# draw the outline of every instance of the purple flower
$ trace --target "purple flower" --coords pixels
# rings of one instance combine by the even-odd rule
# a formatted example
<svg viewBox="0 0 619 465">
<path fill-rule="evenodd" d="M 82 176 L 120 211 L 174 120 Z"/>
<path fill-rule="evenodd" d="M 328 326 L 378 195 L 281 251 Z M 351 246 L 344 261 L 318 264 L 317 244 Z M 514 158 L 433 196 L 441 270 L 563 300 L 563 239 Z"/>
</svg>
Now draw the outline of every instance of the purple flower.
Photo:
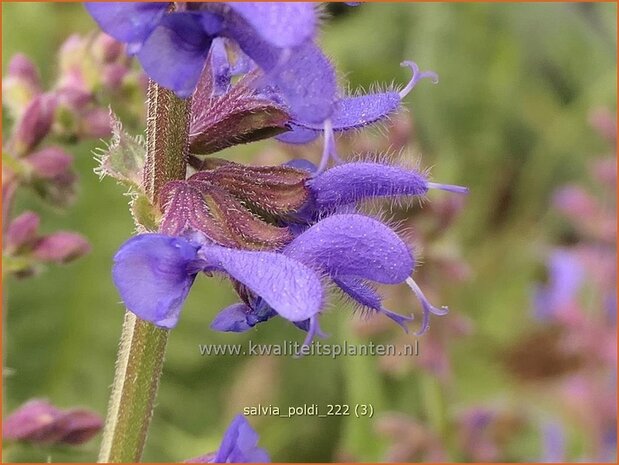
<svg viewBox="0 0 619 465">
<path fill-rule="evenodd" d="M 191 266 L 197 259 L 197 247 L 184 239 L 162 235 L 147 234 L 134 237 L 124 243 L 114 257 L 113 280 L 120 293 L 127 308 L 141 318 L 163 327 L 170 328 L 175 326 L 183 303 L 187 296 L 199 269 Z"/>
<path fill-rule="evenodd" d="M 389 227 L 374 219 L 359 214 L 336 214 L 325 218 L 297 236 L 280 253 L 307 266 L 318 274 L 327 278 L 358 306 L 387 316 L 406 329 L 406 325 L 413 317 L 403 316 L 384 308 L 380 297 L 373 287 L 373 283 L 388 284 L 408 283 L 422 303 L 424 312 L 423 324 L 420 333 L 428 329 L 428 313 L 445 314 L 447 309 L 438 309 L 430 305 L 410 276 L 414 267 L 414 259 L 408 247 Z M 219 331 L 242 332 L 280 313 L 272 310 L 261 295 L 244 289 L 237 290 L 244 303 L 234 304 L 221 311 L 212 323 L 211 328 Z M 309 332 L 304 345 L 309 344 L 315 335 L 320 333 L 318 312 L 307 321 L 292 320 L 298 327 Z"/>
<path fill-rule="evenodd" d="M 389 90 L 367 94 L 348 96 L 339 98 L 330 117 L 330 130 L 338 132 L 361 128 L 383 120 L 400 108 L 403 99 L 409 94 L 419 81 L 425 78 L 431 79 L 433 83 L 438 83 L 438 76 L 432 71 L 420 72 L 418 65 L 410 61 L 403 61 L 400 66 L 411 68 L 412 74 L 411 81 L 401 90 Z M 292 131 L 277 137 L 281 141 L 291 143 L 306 143 L 311 136 L 316 137 L 326 129 L 323 122 L 315 123 L 299 120 L 291 121 Z"/>
<path fill-rule="evenodd" d="M 164 328 L 173 328 L 177 323 L 182 305 L 197 274 L 201 271 L 209 273 L 222 273 L 259 295 L 279 314 L 292 321 L 302 321 L 311 317 L 320 310 L 323 294 L 319 276 L 303 264 L 275 252 L 249 251 L 218 246 L 194 235 L 192 240 L 158 234 L 144 234 L 135 237 L 126 242 L 116 254 L 113 269 L 114 281 L 127 308 L 141 318 Z"/>
<path fill-rule="evenodd" d="M 410 61 L 403 61 L 400 66 L 411 68 L 412 72 L 411 80 L 401 91 L 391 90 L 386 91 L 339 98 L 334 107 L 332 114 L 327 120 L 316 122 L 293 119 L 289 125 L 292 130 L 276 137 L 280 141 L 292 144 L 305 144 L 315 139 L 322 132 L 325 138 L 323 153 L 318 172 L 322 172 L 326 167 L 331 156 L 338 162 L 339 158 L 335 149 L 334 132 L 341 132 L 361 128 L 384 120 L 400 108 L 402 100 L 409 94 L 419 81 L 425 78 L 430 78 L 435 84 L 439 82 L 437 74 L 431 71 L 421 72 L 417 64 Z"/>
<path fill-rule="evenodd" d="M 237 2 L 221 3 L 209 2 L 189 3 L 171 12 L 171 4 L 150 2 L 104 3 L 87 3 L 87 9 L 106 33 L 127 44 L 130 52 L 135 53 L 149 77 L 163 86 L 173 90 L 181 97 L 190 97 L 200 77 L 214 40 L 221 37 L 233 40 L 242 50 L 264 73 L 264 85 L 273 86 L 295 117 L 306 121 L 319 122 L 329 117 L 333 109 L 336 87 L 334 70 L 327 59 L 313 42 L 317 21 L 315 7 L 312 3 L 267 3 Z M 214 68 L 218 74 L 226 76 L 229 72 L 222 60 L 223 53 L 214 53 L 213 58 L 216 62 Z"/>
<path fill-rule="evenodd" d="M 233 420 L 225 433 L 219 448 L 216 452 L 197 457 L 186 461 L 188 463 L 264 463 L 271 462 L 268 453 L 263 449 L 257 446 L 258 440 L 258 434 L 253 430 L 251 426 L 243 415 L 237 415 Z"/>
<path fill-rule="evenodd" d="M 127 308 L 141 318 L 165 328 L 173 328 L 177 323 L 182 305 L 197 274 L 201 271 L 208 273 L 223 273 L 231 279 L 245 302 L 227 308 L 213 321 L 213 328 L 226 331 L 243 331 L 277 314 L 293 322 L 311 329 L 309 336 L 319 331 L 316 316 L 322 308 L 325 292 L 321 277 L 328 276 L 356 302 L 363 306 L 385 314 L 402 324 L 411 318 L 396 315 L 382 308 L 379 298 L 365 281 L 393 284 L 408 281 L 415 263 L 409 249 L 394 232 L 377 220 L 360 215 L 334 215 L 324 219 L 298 236 L 279 252 L 241 250 L 217 245 L 196 234 L 189 238 L 174 237 L 158 234 L 146 234 L 134 237 L 125 243 L 114 257 L 113 278 Z"/>
<path fill-rule="evenodd" d="M 379 198 L 396 199 L 404 197 L 424 196 L 431 188 L 461 194 L 469 193 L 467 187 L 436 183 L 429 181 L 427 174 L 419 171 L 404 167 L 375 162 L 354 162 L 342 164 L 321 172 L 312 164 L 304 160 L 293 160 L 286 165 L 310 172 L 314 176 L 305 183 L 309 189 L 311 197 L 306 207 L 302 212 L 305 218 L 320 217 L 341 207 L 355 205 L 362 201 Z"/>
</svg>

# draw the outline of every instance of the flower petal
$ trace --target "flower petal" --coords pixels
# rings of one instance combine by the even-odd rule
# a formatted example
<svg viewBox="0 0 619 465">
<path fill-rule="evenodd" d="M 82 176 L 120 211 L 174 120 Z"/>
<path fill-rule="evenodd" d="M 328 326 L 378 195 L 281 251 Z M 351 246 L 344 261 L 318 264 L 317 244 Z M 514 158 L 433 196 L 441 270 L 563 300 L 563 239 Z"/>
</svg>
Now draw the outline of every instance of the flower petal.
<svg viewBox="0 0 619 465">
<path fill-rule="evenodd" d="M 197 257 L 197 248 L 185 239 L 158 234 L 144 234 L 133 237 L 123 244 L 114 257 L 113 280 L 127 308 L 140 318 L 165 328 L 171 328 L 176 326 L 182 305 L 198 272 L 190 270 Z"/>
<path fill-rule="evenodd" d="M 353 203 L 366 199 L 380 197 L 390 197 L 424 195 L 428 190 L 428 180 L 419 172 L 395 166 L 370 162 L 358 162 L 338 165 L 313 178 L 308 184 L 315 197 L 317 209 L 332 209 L 336 207 Z"/>
<path fill-rule="evenodd" d="M 278 104 L 280 99 L 284 101 L 290 111 L 292 117 L 310 123 L 321 123 L 331 115 L 335 101 L 337 89 L 335 71 L 329 60 L 312 40 L 307 40 L 295 47 L 283 49 L 272 44 L 248 26 L 243 19 L 232 14 L 226 14 L 222 31 L 225 36 L 236 41 L 245 54 L 261 68 L 265 75 L 262 81 L 263 87 L 274 87 L 277 95 L 273 98 Z M 217 6 L 207 6 L 210 11 L 217 11 Z"/>
<path fill-rule="evenodd" d="M 408 333 L 407 324 L 413 320 L 413 316 L 405 316 L 391 311 L 383 307 L 381 298 L 376 291 L 358 279 L 346 277 L 342 277 L 333 279 L 337 286 L 352 299 L 361 305 L 384 315 L 391 319 L 398 324 Z"/>
<path fill-rule="evenodd" d="M 266 41 L 275 46 L 281 48 L 295 47 L 313 36 L 316 26 L 316 11 L 313 3 L 309 2 L 227 2 L 228 6 L 242 17 L 254 30 L 259 35 Z"/>
<path fill-rule="evenodd" d="M 291 125 L 291 130 L 277 136 L 276 135 L 276 139 L 283 143 L 294 144 L 305 144 L 313 141 L 319 136 L 319 132 L 315 130 L 295 125 Z"/>
<path fill-rule="evenodd" d="M 225 433 L 218 451 L 212 463 L 264 463 L 270 461 L 268 454 L 265 450 L 257 446 L 258 440 L 258 435 L 252 428 L 243 415 L 237 415 L 231 423 Z"/>
<path fill-rule="evenodd" d="M 251 307 L 243 303 L 236 303 L 224 309 L 217 314 L 210 327 L 214 330 L 224 332 L 244 332 L 252 328 L 257 324 L 268 320 L 278 314 L 268 305 L 264 302 L 262 298 L 258 297 L 255 301 L 251 303 Z"/>
<path fill-rule="evenodd" d="M 272 79 L 290 109 L 291 116 L 296 120 L 305 121 L 309 123 L 322 123 L 332 114 L 336 98 L 336 81 L 334 69 L 328 58 L 323 54 L 319 47 L 309 40 L 304 44 L 296 48 L 290 53 L 290 57 L 281 65 L 277 66 Z"/>
<path fill-rule="evenodd" d="M 140 43 L 144 42 L 162 19 L 169 5 L 169 2 L 86 2 L 85 7 L 98 24 L 102 30 L 119 41 L 127 43 Z"/>
<path fill-rule="evenodd" d="M 323 299 L 323 289 L 318 275 L 305 265 L 279 253 L 270 252 L 237 250 L 216 246 L 202 248 L 201 252 L 210 268 L 225 272 L 249 288 L 262 299 L 280 315 L 291 321 L 301 321 L 309 318 L 320 311 Z"/>
<path fill-rule="evenodd" d="M 237 303 L 229 306 L 220 311 L 212 322 L 210 328 L 216 331 L 227 332 L 244 332 L 252 328 L 247 322 L 247 315 L 253 310 L 243 303 Z"/>
<path fill-rule="evenodd" d="M 401 100 L 397 92 L 384 92 L 343 98 L 338 101 L 330 118 L 332 125 L 333 131 L 342 131 L 359 128 L 375 123 L 387 117 L 398 109 L 401 103 Z M 324 125 L 296 120 L 295 123 L 302 127 L 317 131 L 322 131 Z"/>
<path fill-rule="evenodd" d="M 284 250 L 284 254 L 309 266 L 323 269 L 331 276 L 348 276 L 372 280 L 380 283 L 393 284 L 405 281 L 413 271 L 414 259 L 406 244 L 389 227 L 374 219 L 359 214 L 337 214 L 323 219 L 294 239 Z"/>
<path fill-rule="evenodd" d="M 224 40 L 223 38 L 215 38 L 212 43 L 210 51 L 210 63 L 212 76 L 213 90 L 213 96 L 218 96 L 226 93 L 230 89 L 232 76 L 230 64 L 229 62 Z"/>
<path fill-rule="evenodd" d="M 368 308 L 379 311 L 382 305 L 382 299 L 375 290 L 365 284 L 359 279 L 347 277 L 341 277 L 337 278 L 333 278 L 333 280 L 340 289 L 352 299 L 361 305 Z"/>
<path fill-rule="evenodd" d="M 211 36 L 205 33 L 202 24 L 205 18 L 189 13 L 174 13 L 164 17 L 158 26 L 147 39 L 137 55 L 139 60 L 148 76 L 162 86 L 172 90 L 180 97 L 185 98 L 191 96 L 196 86 L 205 63 L 211 43 Z M 211 17 L 212 21 L 216 23 L 218 19 Z"/>
</svg>

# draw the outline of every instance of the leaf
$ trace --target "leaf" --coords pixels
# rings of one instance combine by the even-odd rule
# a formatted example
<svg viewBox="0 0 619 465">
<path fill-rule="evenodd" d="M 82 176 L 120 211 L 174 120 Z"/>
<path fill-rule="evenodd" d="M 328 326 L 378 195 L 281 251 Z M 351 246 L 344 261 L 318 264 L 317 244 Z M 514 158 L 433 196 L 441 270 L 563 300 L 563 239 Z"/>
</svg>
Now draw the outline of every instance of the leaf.
<svg viewBox="0 0 619 465">
<path fill-rule="evenodd" d="M 141 226 L 147 231 L 154 232 L 158 230 L 158 227 L 160 214 L 153 204 L 149 200 L 145 195 L 139 194 L 134 194 L 130 204 L 130 210 L 135 223 Z"/>
<path fill-rule="evenodd" d="M 112 138 L 106 149 L 102 150 L 97 156 L 100 165 L 95 169 L 95 173 L 101 177 L 108 176 L 113 177 L 126 186 L 134 189 L 141 190 L 142 179 L 146 155 L 146 145 L 143 136 L 131 136 L 124 130 L 120 121 L 113 112 L 111 112 L 112 128 Z"/>
</svg>

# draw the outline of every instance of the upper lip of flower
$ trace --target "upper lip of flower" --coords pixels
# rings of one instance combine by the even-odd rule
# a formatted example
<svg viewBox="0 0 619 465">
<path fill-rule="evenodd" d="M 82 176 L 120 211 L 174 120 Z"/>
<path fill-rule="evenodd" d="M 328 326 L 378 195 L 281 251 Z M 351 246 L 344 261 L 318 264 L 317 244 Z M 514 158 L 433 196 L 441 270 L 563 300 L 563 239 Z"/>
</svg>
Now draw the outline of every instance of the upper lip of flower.
<svg viewBox="0 0 619 465">
<path fill-rule="evenodd" d="M 168 12 L 169 5 L 165 3 L 94 3 L 87 3 L 87 9 L 104 31 L 121 41 L 130 44 L 129 49 L 138 56 L 147 74 L 162 86 L 172 89 L 181 97 L 189 97 L 193 92 L 203 69 L 213 38 L 224 37 L 235 40 L 241 48 L 264 72 L 265 81 L 276 86 L 283 97 L 292 115 L 303 120 L 319 122 L 329 117 L 333 109 L 336 90 L 335 72 L 329 61 L 313 42 L 316 28 L 316 13 L 314 4 L 277 2 L 265 3 L 221 3 L 203 2 L 189 10 Z M 171 49 L 174 53 L 161 53 L 161 49 Z"/>
</svg>

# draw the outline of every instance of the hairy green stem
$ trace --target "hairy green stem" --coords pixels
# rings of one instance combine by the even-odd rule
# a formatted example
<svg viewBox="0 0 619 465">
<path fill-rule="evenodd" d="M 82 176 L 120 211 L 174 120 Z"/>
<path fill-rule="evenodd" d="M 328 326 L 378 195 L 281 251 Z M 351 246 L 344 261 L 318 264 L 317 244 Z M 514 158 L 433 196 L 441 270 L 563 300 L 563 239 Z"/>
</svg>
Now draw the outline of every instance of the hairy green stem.
<svg viewBox="0 0 619 465">
<path fill-rule="evenodd" d="M 130 312 L 126 312 L 116 366 L 115 374 L 99 459 L 102 463 L 138 462 L 141 458 L 153 411 L 156 394 L 162 369 L 169 332 L 140 319 Z M 168 181 L 186 178 L 190 101 L 177 98 L 173 93 L 151 82 L 148 91 L 147 136 L 147 151 L 143 184 L 144 190 L 153 204 L 157 205 L 159 191 Z M 140 231 L 146 229 L 141 225 L 136 225 Z"/>
</svg>

